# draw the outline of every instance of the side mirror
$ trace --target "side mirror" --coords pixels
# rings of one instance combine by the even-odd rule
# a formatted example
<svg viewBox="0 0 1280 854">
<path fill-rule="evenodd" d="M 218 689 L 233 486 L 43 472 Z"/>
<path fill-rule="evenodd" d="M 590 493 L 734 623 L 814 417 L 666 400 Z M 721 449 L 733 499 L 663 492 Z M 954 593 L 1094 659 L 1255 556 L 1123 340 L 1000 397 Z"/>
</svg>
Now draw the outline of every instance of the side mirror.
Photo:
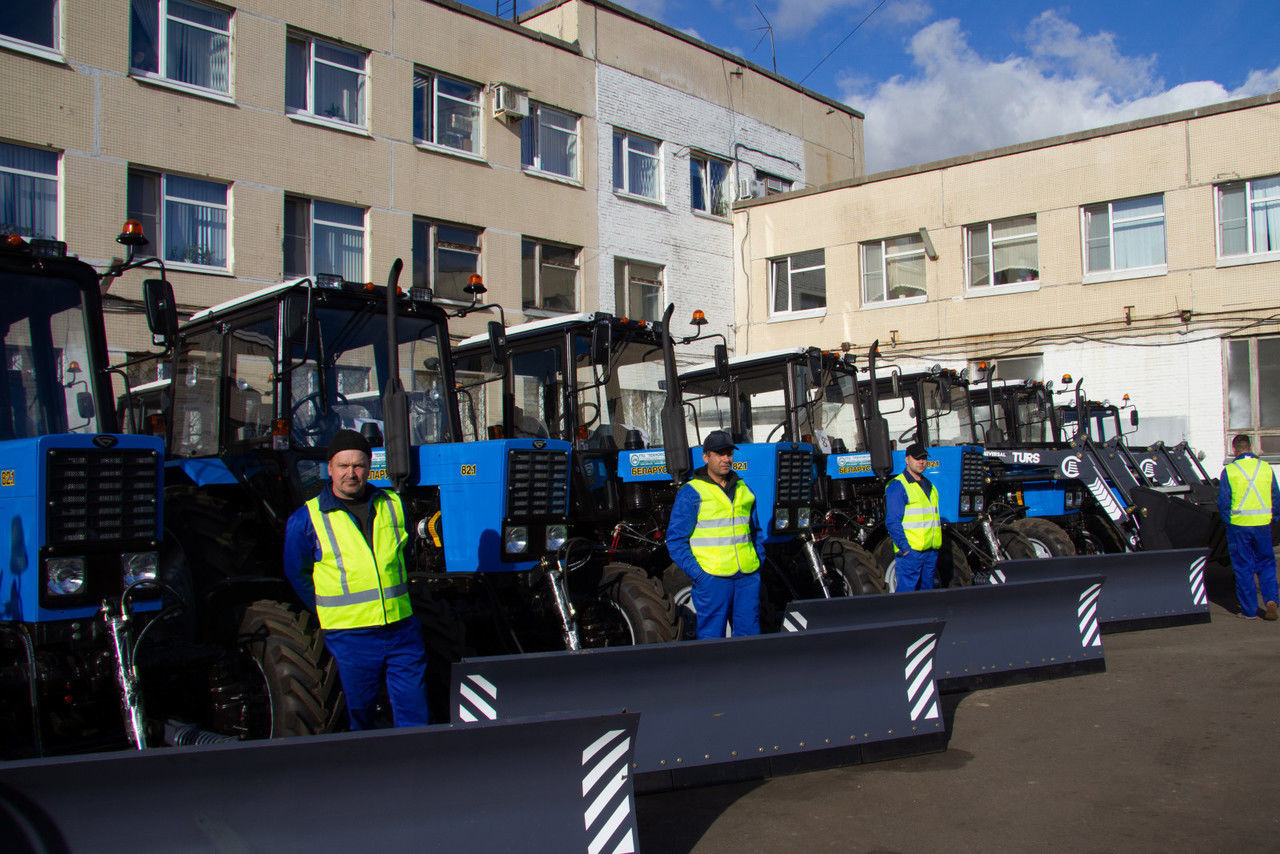
<svg viewBox="0 0 1280 854">
<path fill-rule="evenodd" d="M 1139 424 L 1139 415 L 1136 409 L 1135 410 L 1131 410 L 1130 414 L 1129 419 L 1131 426 L 1137 427 Z"/>
<path fill-rule="evenodd" d="M 895 369 L 890 374 L 890 385 L 893 398 L 894 397 L 901 397 L 901 385 L 899 372 Z"/>
<path fill-rule="evenodd" d="M 873 472 L 880 478 L 886 478 L 892 471 L 893 465 L 892 448 L 887 420 L 882 416 L 875 414 L 868 418 L 868 449 Z"/>
<path fill-rule="evenodd" d="M 92 393 L 88 392 L 79 392 L 76 396 L 77 409 L 80 417 L 86 419 L 90 419 L 94 417 L 95 413 L 95 407 Z"/>
<path fill-rule="evenodd" d="M 715 372 L 718 378 L 726 381 L 729 377 L 729 368 L 727 350 L 726 344 L 716 344 L 713 349 L 713 361 Z"/>
<path fill-rule="evenodd" d="M 286 297 L 284 306 L 285 341 L 293 341 L 301 332 L 306 321 L 306 297 L 298 294 L 291 294 Z"/>
<path fill-rule="evenodd" d="M 844 402 L 844 394 L 838 383 L 829 383 L 824 390 L 824 402 L 832 404 L 839 405 Z"/>
<path fill-rule="evenodd" d="M 178 325 L 175 300 L 171 284 L 165 279 L 153 279 L 144 279 L 143 286 L 144 303 L 148 326 L 153 336 L 153 341 L 167 348 L 173 345 L 177 337 Z"/>
<path fill-rule="evenodd" d="M 506 361 L 507 349 L 507 340 L 505 334 L 505 329 L 500 321 L 492 320 L 487 325 L 489 347 L 491 356 L 495 365 L 501 365 Z"/>
<path fill-rule="evenodd" d="M 590 347 L 590 358 L 593 365 L 602 366 L 608 366 L 612 344 L 612 325 L 608 319 L 602 319 L 594 324 L 592 328 Z"/>
<path fill-rule="evenodd" d="M 811 385 L 816 387 L 821 383 L 822 365 L 822 354 L 820 350 L 816 348 L 810 348 L 807 354 L 807 367 L 810 379 Z"/>
</svg>

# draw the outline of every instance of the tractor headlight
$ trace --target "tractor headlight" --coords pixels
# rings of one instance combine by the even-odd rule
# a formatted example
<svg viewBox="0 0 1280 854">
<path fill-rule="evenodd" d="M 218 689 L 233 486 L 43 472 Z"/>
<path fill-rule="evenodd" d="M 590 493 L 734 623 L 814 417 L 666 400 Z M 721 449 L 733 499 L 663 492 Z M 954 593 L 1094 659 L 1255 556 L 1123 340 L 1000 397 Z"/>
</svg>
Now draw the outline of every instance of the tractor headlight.
<svg viewBox="0 0 1280 854">
<path fill-rule="evenodd" d="M 529 544 L 528 529 L 524 526 L 513 526 L 505 529 L 503 538 L 504 544 L 504 551 L 508 554 L 518 554 L 526 552 Z"/>
<path fill-rule="evenodd" d="M 802 529 L 810 527 L 811 519 L 811 508 L 807 506 L 803 506 L 797 509 L 796 518 L 796 527 Z"/>
<path fill-rule="evenodd" d="M 141 581 L 155 582 L 158 577 L 158 552 L 153 551 L 134 553 L 125 553 L 121 555 L 122 580 L 125 587 Z"/>
<path fill-rule="evenodd" d="M 774 526 L 776 530 L 780 531 L 789 529 L 791 525 L 791 512 L 789 508 L 778 508 L 775 512 Z"/>
<path fill-rule="evenodd" d="M 49 559 L 46 564 L 47 577 L 46 588 L 48 593 L 55 596 L 72 595 L 81 592 L 86 582 L 86 566 L 84 557 L 62 557 Z"/>
<path fill-rule="evenodd" d="M 984 498 L 981 496 L 974 496 L 973 501 L 973 512 L 978 513 L 982 512 L 984 505 Z"/>
<path fill-rule="evenodd" d="M 549 551 L 557 551 L 564 545 L 567 540 L 567 526 L 558 524 L 556 525 L 548 525 L 546 529 L 546 546 Z"/>
<path fill-rule="evenodd" d="M 969 495 L 962 495 L 960 497 L 960 503 L 959 508 L 961 513 L 968 513 L 971 505 L 971 500 Z"/>
</svg>

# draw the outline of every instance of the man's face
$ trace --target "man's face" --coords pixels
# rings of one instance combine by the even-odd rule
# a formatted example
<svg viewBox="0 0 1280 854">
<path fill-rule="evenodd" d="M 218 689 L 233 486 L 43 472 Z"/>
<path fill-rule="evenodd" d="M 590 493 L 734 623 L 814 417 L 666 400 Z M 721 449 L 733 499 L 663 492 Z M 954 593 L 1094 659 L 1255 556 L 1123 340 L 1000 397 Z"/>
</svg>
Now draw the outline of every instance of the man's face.
<svg viewBox="0 0 1280 854">
<path fill-rule="evenodd" d="M 908 456 L 905 458 L 907 469 L 914 475 L 918 477 L 921 476 L 926 467 L 927 457 L 923 458 L 919 458 Z"/>
<path fill-rule="evenodd" d="M 334 494 L 341 499 L 350 500 L 359 499 L 363 493 L 370 471 L 370 457 L 359 450 L 345 450 L 337 453 L 328 463 L 328 470 Z"/>
<path fill-rule="evenodd" d="M 724 451 L 703 451 L 703 458 L 709 473 L 715 477 L 725 479 L 732 469 L 734 450 L 731 448 Z"/>
</svg>

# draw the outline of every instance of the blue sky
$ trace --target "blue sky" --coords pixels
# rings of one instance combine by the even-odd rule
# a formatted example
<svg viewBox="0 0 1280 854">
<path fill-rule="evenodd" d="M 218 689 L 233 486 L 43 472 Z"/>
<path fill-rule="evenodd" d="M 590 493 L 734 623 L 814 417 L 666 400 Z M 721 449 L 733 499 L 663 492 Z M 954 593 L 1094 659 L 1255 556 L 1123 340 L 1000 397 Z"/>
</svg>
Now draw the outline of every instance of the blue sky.
<svg viewBox="0 0 1280 854">
<path fill-rule="evenodd" d="M 882 170 L 1280 89 L 1280 4 L 1275 0 L 1243 0 L 1144 2 L 1089 0 L 1058 5 L 1017 0 L 950 2 L 941 0 L 688 0 L 614 0 L 623 5 L 767 68 L 774 66 L 764 20 L 771 22 L 778 73 L 863 112 L 869 173 Z M 494 12 L 495 2 L 466 0 L 483 11 Z M 534 2 L 520 2 L 521 13 L 535 7 Z M 869 12 L 870 18 L 849 36 Z"/>
</svg>

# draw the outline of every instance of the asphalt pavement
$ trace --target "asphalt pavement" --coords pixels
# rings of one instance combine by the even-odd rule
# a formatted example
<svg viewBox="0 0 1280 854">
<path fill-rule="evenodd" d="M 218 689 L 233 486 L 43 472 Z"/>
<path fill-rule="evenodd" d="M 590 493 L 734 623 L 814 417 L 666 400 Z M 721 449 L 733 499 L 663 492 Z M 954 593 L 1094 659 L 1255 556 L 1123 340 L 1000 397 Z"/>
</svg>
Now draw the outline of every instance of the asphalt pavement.
<svg viewBox="0 0 1280 854">
<path fill-rule="evenodd" d="M 769 851 L 916 852 L 1068 851 L 1073 852 L 1280 851 L 1280 622 L 1244 621 L 1223 607 L 1230 597 L 1216 594 L 1210 623 L 1104 635 L 1106 672 L 948 695 L 950 739 L 944 752 L 760 780 L 640 796 L 637 803 L 642 851 L 664 854 L 738 854 Z"/>
</svg>

